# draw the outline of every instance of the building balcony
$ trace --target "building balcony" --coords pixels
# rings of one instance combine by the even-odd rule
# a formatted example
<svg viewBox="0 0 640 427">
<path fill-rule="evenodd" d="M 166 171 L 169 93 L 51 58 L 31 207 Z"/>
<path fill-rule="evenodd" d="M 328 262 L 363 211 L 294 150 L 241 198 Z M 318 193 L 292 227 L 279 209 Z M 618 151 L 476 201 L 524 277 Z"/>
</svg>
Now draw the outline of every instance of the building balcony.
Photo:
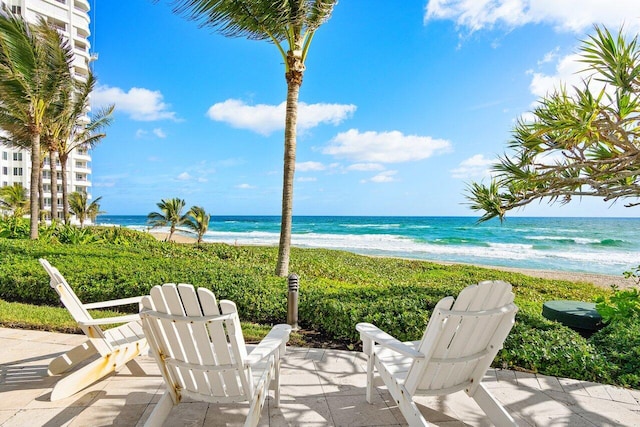
<svg viewBox="0 0 640 427">
<path fill-rule="evenodd" d="M 79 11 L 81 11 L 84 13 L 88 13 L 90 10 L 90 5 L 88 1 L 86 0 L 74 0 L 74 8 Z"/>
</svg>

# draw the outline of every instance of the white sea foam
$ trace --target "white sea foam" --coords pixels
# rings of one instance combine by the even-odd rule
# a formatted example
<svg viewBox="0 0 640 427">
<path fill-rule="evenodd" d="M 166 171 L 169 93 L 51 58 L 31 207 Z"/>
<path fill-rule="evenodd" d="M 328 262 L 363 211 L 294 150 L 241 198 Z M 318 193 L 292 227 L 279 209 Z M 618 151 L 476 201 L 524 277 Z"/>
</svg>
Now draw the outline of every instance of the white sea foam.
<svg viewBox="0 0 640 427">
<path fill-rule="evenodd" d="M 384 234 L 380 235 L 374 234 L 357 235 L 353 234 L 337 234 L 305 233 L 307 234 L 292 234 L 292 245 L 300 247 L 336 249 L 366 254 L 393 256 L 487 264 L 502 264 L 506 261 L 511 264 L 520 261 L 522 266 L 533 264 L 543 265 L 548 268 L 585 270 L 580 265 L 603 266 L 603 270 L 620 269 L 620 273 L 632 265 L 637 265 L 640 259 L 640 252 L 614 251 L 610 250 L 604 251 L 586 250 L 557 251 L 539 250 L 530 244 L 506 243 L 488 243 L 488 245 L 444 245 L 417 241 L 409 238 Z M 278 244 L 280 234 L 265 232 L 215 232 L 206 233 L 205 240 L 231 244 L 273 246 Z"/>
</svg>

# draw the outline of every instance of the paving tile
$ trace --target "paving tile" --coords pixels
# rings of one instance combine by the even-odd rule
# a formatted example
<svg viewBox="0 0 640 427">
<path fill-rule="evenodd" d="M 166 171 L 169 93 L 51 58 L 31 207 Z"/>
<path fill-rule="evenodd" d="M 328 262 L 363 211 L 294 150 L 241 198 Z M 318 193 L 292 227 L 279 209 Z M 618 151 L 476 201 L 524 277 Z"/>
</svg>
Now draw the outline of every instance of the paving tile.
<svg viewBox="0 0 640 427">
<path fill-rule="evenodd" d="M 1 395 L 0 402 L 0 410 L 4 411 L 7 410 L 12 410 L 17 411 L 24 408 L 43 394 L 43 390 L 38 388 L 30 388 L 32 389 L 19 390 L 13 389 L 0 391 Z"/>
<path fill-rule="evenodd" d="M 537 378 L 542 390 L 548 390 L 553 391 L 564 392 L 563 388 L 558 379 L 559 378 L 549 376 L 539 375 L 538 373 Z"/>
<path fill-rule="evenodd" d="M 566 402 L 560 402 L 554 399 L 546 393 L 540 391 L 513 389 L 501 389 L 499 390 L 491 390 L 491 392 L 498 401 L 505 406 L 510 413 L 522 414 L 523 416 L 528 417 L 538 413 L 542 413 L 560 416 L 569 415 L 573 412 L 570 407 Z"/>
<path fill-rule="evenodd" d="M 384 426 L 397 425 L 398 421 L 389 408 L 380 396 L 374 394 L 371 405 L 367 402 L 364 395 L 358 396 L 350 396 L 328 397 L 326 398 L 331 414 L 333 420 L 336 426 Z"/>
<path fill-rule="evenodd" d="M 325 349 L 310 348 L 305 357 L 305 359 L 309 360 L 320 361 L 324 360 L 325 354 Z"/>
<path fill-rule="evenodd" d="M 147 405 L 128 405 L 124 406 L 118 405 L 112 405 L 108 406 L 93 406 L 85 408 L 78 416 L 73 419 L 69 425 L 71 427 L 83 427 L 90 426 L 94 427 L 103 426 L 118 426 L 127 427 L 135 425 L 142 415 L 147 407 Z"/>
<path fill-rule="evenodd" d="M 515 371 L 502 369 L 496 369 L 495 371 L 499 383 L 501 382 L 516 385 L 518 384 L 516 378 Z"/>
<path fill-rule="evenodd" d="M 629 393 L 633 396 L 636 401 L 637 405 L 639 405 L 639 409 L 640 407 L 640 390 L 630 389 L 629 388 Z"/>
<path fill-rule="evenodd" d="M 335 425 L 332 418 L 326 398 L 320 396 L 309 398 L 305 397 L 301 398 L 293 398 L 281 399 L 281 404 L 279 408 L 275 408 L 269 407 L 269 422 L 270 427 L 292 426 L 310 426 L 310 427 Z"/>
<path fill-rule="evenodd" d="M 626 389 L 609 385 L 605 385 L 604 387 L 611 397 L 613 401 L 626 403 L 631 404 L 635 404 L 637 402 L 633 395 Z"/>
<path fill-rule="evenodd" d="M 16 414 L 19 410 L 0 410 L 0 426 L 10 418 Z"/>
<path fill-rule="evenodd" d="M 290 372 L 287 374 L 281 371 L 280 386 L 281 395 L 300 397 L 307 397 L 322 396 L 324 393 L 319 376 L 313 372 L 300 371 L 294 374 Z"/>
<path fill-rule="evenodd" d="M 169 426 L 198 427 L 203 426 L 206 417 L 209 404 L 202 402 L 193 402 L 189 403 L 181 403 L 178 405 L 174 406 L 163 424 Z"/>
<path fill-rule="evenodd" d="M 71 407 L 67 408 L 59 408 L 22 410 L 2 424 L 2 427 L 14 427 L 37 426 L 69 426 L 73 419 L 79 415 L 85 409 L 82 407 Z"/>
<path fill-rule="evenodd" d="M 524 372 L 514 371 L 518 385 L 528 388 L 536 390 L 540 390 L 541 388 L 536 374 Z"/>
<path fill-rule="evenodd" d="M 583 382 L 578 380 L 573 379 L 561 378 L 557 378 L 564 392 L 566 393 L 589 396 L 588 393 L 584 387 Z"/>
<path fill-rule="evenodd" d="M 612 400 L 610 395 L 607 391 L 607 388 L 603 385 L 598 383 L 588 382 L 583 382 L 583 386 L 590 397 L 607 400 Z"/>
<path fill-rule="evenodd" d="M 603 427 L 606 425 L 596 424 L 577 414 L 572 413 L 567 415 L 562 416 L 544 413 L 536 414 L 531 417 L 532 421 L 538 426 L 553 427 L 564 427 L 568 426 L 573 427 L 592 427 L 599 426 Z"/>
</svg>

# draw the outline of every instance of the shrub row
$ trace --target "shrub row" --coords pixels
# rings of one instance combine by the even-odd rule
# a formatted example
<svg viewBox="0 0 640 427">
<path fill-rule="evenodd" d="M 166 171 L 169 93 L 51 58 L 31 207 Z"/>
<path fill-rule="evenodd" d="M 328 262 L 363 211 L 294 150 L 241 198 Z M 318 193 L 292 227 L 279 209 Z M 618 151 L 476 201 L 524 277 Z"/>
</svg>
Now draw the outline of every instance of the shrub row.
<svg viewBox="0 0 640 427">
<path fill-rule="evenodd" d="M 515 326 L 496 361 L 497 365 L 553 375 L 639 387 L 640 357 L 640 320 L 632 319 L 626 324 L 609 325 L 589 339 L 557 323 L 548 321 L 541 316 L 542 302 L 552 299 L 574 299 L 589 300 L 609 293 L 588 284 L 547 280 L 470 266 L 445 266 L 426 262 L 366 257 L 338 251 L 293 248 L 291 259 L 291 271 L 299 274 L 301 282 L 299 312 L 301 326 L 321 333 L 328 338 L 354 344 L 358 341 L 354 324 L 365 321 L 373 323 L 402 340 L 419 340 L 433 308 L 443 296 L 458 294 L 465 286 L 484 280 L 506 280 L 513 284 L 519 310 Z M 90 302 L 146 294 L 152 286 L 168 282 L 188 283 L 209 288 L 221 299 L 231 299 L 237 304 L 243 320 L 266 324 L 286 321 L 287 280 L 273 276 L 278 248 L 238 247 L 221 244 L 195 246 L 158 242 L 135 233 L 129 238 L 122 232 L 110 231 L 120 236 L 119 243 L 110 243 L 108 238 L 98 239 L 99 243 L 81 245 L 35 241 L 0 239 L 0 298 L 5 300 L 58 306 L 57 295 L 49 288 L 47 275 L 36 260 L 45 257 L 61 271 L 83 301 Z"/>
</svg>

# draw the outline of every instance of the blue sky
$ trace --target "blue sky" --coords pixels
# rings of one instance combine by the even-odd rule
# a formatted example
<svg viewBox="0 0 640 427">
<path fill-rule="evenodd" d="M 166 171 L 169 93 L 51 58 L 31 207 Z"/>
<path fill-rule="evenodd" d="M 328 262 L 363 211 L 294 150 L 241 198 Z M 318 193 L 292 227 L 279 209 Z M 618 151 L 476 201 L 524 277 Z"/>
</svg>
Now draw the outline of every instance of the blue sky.
<svg viewBox="0 0 640 427">
<path fill-rule="evenodd" d="M 561 1 L 503 0 L 476 2 L 457 0 L 362 1 L 339 1 L 330 20 L 316 32 L 310 51 L 300 97 L 294 215 L 477 215 L 465 205 L 464 191 L 469 181 L 487 179 L 489 164 L 504 151 L 516 118 L 530 111 L 536 99 L 560 81 L 576 82 L 575 52 L 597 22 L 615 31 L 624 23 L 626 31 L 635 34 L 640 28 L 640 3 L 636 0 L 565 0 Z M 116 103 L 115 119 L 102 143 L 93 152 L 93 197 L 102 196 L 101 207 L 109 214 L 148 214 L 162 198 L 182 197 L 188 205 L 200 205 L 215 215 L 279 215 L 281 203 L 285 83 L 283 62 L 276 47 L 270 43 L 224 37 L 172 13 L 168 2 L 134 1 L 123 7 L 121 2 L 93 0 L 91 49 L 100 56 L 93 66 L 100 86 L 94 94 L 94 108 L 106 103 Z M 584 199 L 562 207 L 536 203 L 513 214 L 521 216 L 637 216 L 637 209 Z"/>
</svg>

